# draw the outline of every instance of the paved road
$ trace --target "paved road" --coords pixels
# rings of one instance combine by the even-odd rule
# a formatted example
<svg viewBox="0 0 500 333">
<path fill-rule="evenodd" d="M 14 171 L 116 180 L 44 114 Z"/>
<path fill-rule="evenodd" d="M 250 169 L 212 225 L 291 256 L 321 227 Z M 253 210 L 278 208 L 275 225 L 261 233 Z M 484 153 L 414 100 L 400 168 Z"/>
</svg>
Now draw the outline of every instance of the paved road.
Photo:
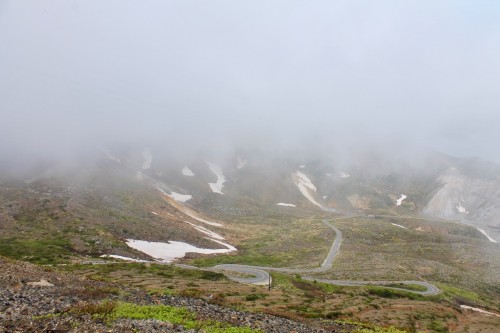
<svg viewBox="0 0 500 333">
<path fill-rule="evenodd" d="M 222 271 L 230 278 L 235 281 L 243 283 L 258 284 L 268 284 L 270 281 L 269 271 L 273 271 L 289 273 L 296 273 L 307 274 L 324 272 L 332 268 L 333 262 L 339 251 L 342 240 L 342 232 L 326 220 L 322 222 L 336 232 L 336 236 L 328 254 L 323 262 L 319 267 L 310 269 L 288 268 L 282 268 L 255 266 L 232 264 L 225 264 L 212 267 L 211 270 Z M 306 280 L 315 281 L 343 286 L 362 286 L 373 285 L 382 286 L 392 284 L 408 284 L 419 285 L 427 289 L 424 291 L 416 291 L 402 288 L 390 287 L 385 287 L 396 290 L 402 290 L 426 296 L 439 294 L 441 291 L 436 286 L 424 281 L 415 281 L 411 280 L 399 281 L 366 281 L 344 280 L 336 280 L 322 279 L 308 276 L 301 277 Z M 243 275 L 231 275 L 231 272 L 236 272 Z M 252 274 L 252 277 L 247 276 Z"/>
<path fill-rule="evenodd" d="M 217 271 L 221 271 L 231 279 L 238 282 L 243 283 L 253 284 L 260 285 L 267 285 L 271 282 L 271 278 L 269 274 L 266 270 L 270 270 L 268 268 L 258 267 L 248 266 L 244 265 L 230 264 L 223 264 L 212 267 L 211 270 Z M 235 275 L 230 273 L 239 272 L 242 275 Z"/>
<path fill-rule="evenodd" d="M 207 270 L 211 271 L 222 272 L 232 280 L 242 283 L 261 285 L 268 285 L 271 281 L 269 271 L 273 271 L 287 273 L 304 274 L 319 273 L 327 271 L 332 268 L 334 260 L 340 249 L 343 235 L 341 231 L 325 219 L 322 222 L 337 233 L 328 254 L 325 259 L 319 267 L 309 269 L 299 268 L 283 268 L 256 266 L 233 264 L 223 264 L 208 268 L 200 268 L 184 264 L 171 264 L 175 266 L 186 269 Z M 383 286 L 391 284 L 408 284 L 419 285 L 427 289 L 424 291 L 418 291 L 394 287 L 384 287 L 386 288 L 405 291 L 426 296 L 439 294 L 441 292 L 439 288 L 434 285 L 424 281 L 404 280 L 406 281 L 374 281 L 340 280 L 334 280 L 318 278 L 310 276 L 302 276 L 303 280 L 316 281 L 342 286 Z M 86 263 L 97 264 L 109 264 L 114 262 L 90 261 Z M 163 264 L 160 262 L 150 262 L 157 264 Z"/>
</svg>

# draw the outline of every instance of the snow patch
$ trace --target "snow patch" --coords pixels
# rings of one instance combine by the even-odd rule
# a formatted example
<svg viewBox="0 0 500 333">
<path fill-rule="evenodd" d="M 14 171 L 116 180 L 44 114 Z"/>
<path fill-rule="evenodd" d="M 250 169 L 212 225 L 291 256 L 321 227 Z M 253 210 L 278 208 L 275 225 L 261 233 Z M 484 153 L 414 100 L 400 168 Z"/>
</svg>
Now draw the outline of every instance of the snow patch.
<svg viewBox="0 0 500 333">
<path fill-rule="evenodd" d="M 139 240 L 128 239 L 126 243 L 128 246 L 151 256 L 165 262 L 170 263 L 176 259 L 184 257 L 188 253 L 215 254 L 227 253 L 229 252 L 236 251 L 236 248 L 230 245 L 214 239 L 209 239 L 215 242 L 226 247 L 225 249 L 211 249 L 199 248 L 193 245 L 183 242 L 174 241 L 162 242 L 151 242 Z"/>
<path fill-rule="evenodd" d="M 143 158 L 143 162 L 142 167 L 143 170 L 147 170 L 151 168 L 152 160 L 152 154 L 150 150 L 151 149 L 145 148 L 142 154 Z"/>
<path fill-rule="evenodd" d="M 178 193 L 172 191 L 171 194 L 166 194 L 170 197 L 177 201 L 181 202 L 185 202 L 191 199 L 192 199 L 192 195 L 186 195 Z"/>
<path fill-rule="evenodd" d="M 306 165 L 300 165 L 299 168 L 302 169 L 306 168 Z"/>
<path fill-rule="evenodd" d="M 157 187 L 157 189 L 165 195 L 179 202 L 185 202 L 193 198 L 192 197 L 191 195 L 186 195 L 182 194 L 172 191 L 171 194 L 169 194 L 161 189 L 162 188 Z"/>
<path fill-rule="evenodd" d="M 299 182 L 308 188 L 314 191 L 315 193 L 317 189 L 315 186 L 311 181 L 305 174 L 298 171 L 294 174 L 298 177 Z"/>
<path fill-rule="evenodd" d="M 339 172 L 339 177 L 341 178 L 345 178 L 343 179 L 348 178 L 351 176 L 351 175 L 347 173 L 343 172 Z"/>
<path fill-rule="evenodd" d="M 186 215 L 190 216 L 190 217 L 199 221 L 200 222 L 210 225 L 220 227 L 222 227 L 222 224 L 220 223 L 209 221 L 199 217 L 197 213 L 191 209 L 183 205 L 177 200 L 174 200 L 177 202 L 172 202 L 171 204 L 178 210 Z M 161 189 L 157 187 L 158 190 L 165 195 L 171 198 L 173 197 Z M 168 215 L 173 216 L 172 214 L 168 213 L 167 212 Z"/>
<path fill-rule="evenodd" d="M 281 206 L 292 207 L 296 207 L 296 205 L 287 203 L 278 203 L 275 205 Z"/>
<path fill-rule="evenodd" d="M 462 206 L 461 202 L 460 201 L 458 206 L 456 206 L 456 207 L 459 213 L 463 213 L 467 214 L 469 213 L 466 208 Z"/>
<path fill-rule="evenodd" d="M 220 223 L 209 221 L 199 217 L 192 211 L 188 209 L 181 209 L 181 211 L 185 214 L 198 221 L 209 225 L 220 227 L 223 225 Z M 186 208 L 185 206 L 184 208 Z"/>
<path fill-rule="evenodd" d="M 409 229 L 404 226 L 398 224 L 392 223 L 391 222 L 392 225 L 405 229 Z"/>
<path fill-rule="evenodd" d="M 324 201 L 327 197 L 326 194 L 325 196 L 323 196 Z"/>
<path fill-rule="evenodd" d="M 211 238 L 220 240 L 224 240 L 224 237 L 202 226 L 199 226 L 190 222 L 186 221 L 183 222 L 187 223 L 197 230 L 207 235 Z"/>
<path fill-rule="evenodd" d="M 158 216 L 159 216 L 159 214 L 153 211 L 151 211 L 152 214 Z"/>
<path fill-rule="evenodd" d="M 401 206 L 402 202 L 408 197 L 404 194 L 401 194 L 401 197 L 397 200 L 396 201 L 396 206 Z"/>
<path fill-rule="evenodd" d="M 309 191 L 310 190 L 316 192 L 316 188 L 315 186 L 310 180 L 307 176 L 299 171 L 298 171 L 293 174 L 294 175 L 295 183 L 299 190 L 303 195 L 305 197 L 312 203 L 317 206 L 322 207 L 322 205 L 317 202 L 313 197 Z"/>
<path fill-rule="evenodd" d="M 243 159 L 239 157 L 237 159 L 237 169 L 241 169 L 247 165 L 247 160 L 245 159 Z"/>
<path fill-rule="evenodd" d="M 483 229 L 477 228 L 475 228 L 479 231 L 487 238 L 490 242 L 497 243 L 497 241 L 489 236 Z"/>
<path fill-rule="evenodd" d="M 324 175 L 331 177 L 333 175 L 331 173 L 327 173 Z"/>
<path fill-rule="evenodd" d="M 214 163 L 208 162 L 206 162 L 208 165 L 210 169 L 217 177 L 217 182 L 215 183 L 209 183 L 210 189 L 211 187 L 212 192 L 222 194 L 224 193 L 222 191 L 223 185 L 226 181 L 226 179 L 222 173 L 222 170 L 220 166 Z"/>
<path fill-rule="evenodd" d="M 469 306 L 465 305 L 460 305 L 460 308 L 477 312 L 488 315 L 492 315 L 495 316 L 500 317 L 500 314 L 497 314 L 492 312 L 486 311 L 482 309 Z"/>
<path fill-rule="evenodd" d="M 113 258 L 127 261 L 136 262 L 147 262 L 144 260 L 136 259 L 128 257 L 117 255 L 102 255 L 99 257 L 106 258 Z"/>
<path fill-rule="evenodd" d="M 188 166 L 185 166 L 181 171 L 184 176 L 195 176 L 195 175 L 192 171 Z"/>
</svg>

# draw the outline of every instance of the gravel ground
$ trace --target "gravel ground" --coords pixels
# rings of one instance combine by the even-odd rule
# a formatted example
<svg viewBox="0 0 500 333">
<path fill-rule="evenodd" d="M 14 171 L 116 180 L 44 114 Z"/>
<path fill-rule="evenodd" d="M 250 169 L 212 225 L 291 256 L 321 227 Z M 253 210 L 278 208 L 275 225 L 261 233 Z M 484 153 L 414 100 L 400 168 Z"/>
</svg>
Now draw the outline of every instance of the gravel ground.
<svg viewBox="0 0 500 333">
<path fill-rule="evenodd" d="M 213 304 L 201 299 L 172 296 L 154 297 L 139 289 L 133 289 L 102 282 L 84 279 L 68 274 L 59 273 L 33 265 L 0 257 L 0 332 L 192 332 L 199 332 L 195 330 L 190 330 L 178 325 L 151 319 L 145 320 L 118 319 L 110 324 L 94 319 L 89 315 L 82 315 L 68 312 L 69 309 L 104 300 L 118 300 L 140 304 L 162 304 L 179 307 L 185 307 L 196 313 L 199 319 L 209 319 L 227 323 L 237 326 L 244 326 L 260 329 L 264 332 L 281 333 L 351 332 L 352 327 L 337 325 L 324 329 L 314 327 L 284 318 L 261 313 L 248 313 Z M 31 285 L 30 282 L 38 282 L 45 279 L 49 284 Z"/>
</svg>

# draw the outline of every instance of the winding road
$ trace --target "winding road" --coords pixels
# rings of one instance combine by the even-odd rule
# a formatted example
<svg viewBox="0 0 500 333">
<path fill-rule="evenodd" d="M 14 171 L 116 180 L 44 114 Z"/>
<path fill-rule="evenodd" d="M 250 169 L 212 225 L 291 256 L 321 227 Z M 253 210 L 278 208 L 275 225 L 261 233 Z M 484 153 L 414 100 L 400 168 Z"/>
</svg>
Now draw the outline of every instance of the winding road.
<svg viewBox="0 0 500 333">
<path fill-rule="evenodd" d="M 335 258 L 339 251 L 342 240 L 342 232 L 326 220 L 322 220 L 324 224 L 332 229 L 337 234 L 333 242 L 328 254 L 322 264 L 318 267 L 310 269 L 290 268 L 281 268 L 245 265 L 233 264 L 225 264 L 214 266 L 210 270 L 223 272 L 231 279 L 237 282 L 262 285 L 267 285 L 271 280 L 268 272 L 272 271 L 288 273 L 307 274 L 324 272 L 331 269 Z M 424 281 L 409 280 L 401 281 L 367 281 L 345 280 L 336 280 L 322 279 L 308 276 L 301 277 L 306 280 L 315 281 L 341 286 L 384 286 L 389 289 L 400 290 L 426 296 L 435 295 L 441 292 L 439 288 L 432 284 Z M 425 292 L 395 287 L 386 287 L 394 284 L 418 285 L 426 288 Z M 187 265 L 182 265 L 185 269 Z"/>
</svg>

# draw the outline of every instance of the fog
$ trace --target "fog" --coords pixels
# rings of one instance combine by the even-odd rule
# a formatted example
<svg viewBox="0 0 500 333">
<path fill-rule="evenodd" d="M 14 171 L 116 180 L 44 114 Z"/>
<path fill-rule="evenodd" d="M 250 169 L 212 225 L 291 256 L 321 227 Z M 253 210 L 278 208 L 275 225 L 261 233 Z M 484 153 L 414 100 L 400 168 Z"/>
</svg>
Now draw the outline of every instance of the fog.
<svg viewBox="0 0 500 333">
<path fill-rule="evenodd" d="M 357 146 L 384 146 L 389 150 L 423 147 L 458 156 L 475 156 L 499 162 L 500 118 L 500 3 L 491 1 L 235 1 L 39 1 L 2 0 L 0 6 L 0 160 L 65 154 L 92 146 L 122 144 L 164 144 L 165 150 L 192 151 L 205 147 L 223 150 L 235 145 L 252 145 L 287 150 L 316 150 Z"/>
</svg>

